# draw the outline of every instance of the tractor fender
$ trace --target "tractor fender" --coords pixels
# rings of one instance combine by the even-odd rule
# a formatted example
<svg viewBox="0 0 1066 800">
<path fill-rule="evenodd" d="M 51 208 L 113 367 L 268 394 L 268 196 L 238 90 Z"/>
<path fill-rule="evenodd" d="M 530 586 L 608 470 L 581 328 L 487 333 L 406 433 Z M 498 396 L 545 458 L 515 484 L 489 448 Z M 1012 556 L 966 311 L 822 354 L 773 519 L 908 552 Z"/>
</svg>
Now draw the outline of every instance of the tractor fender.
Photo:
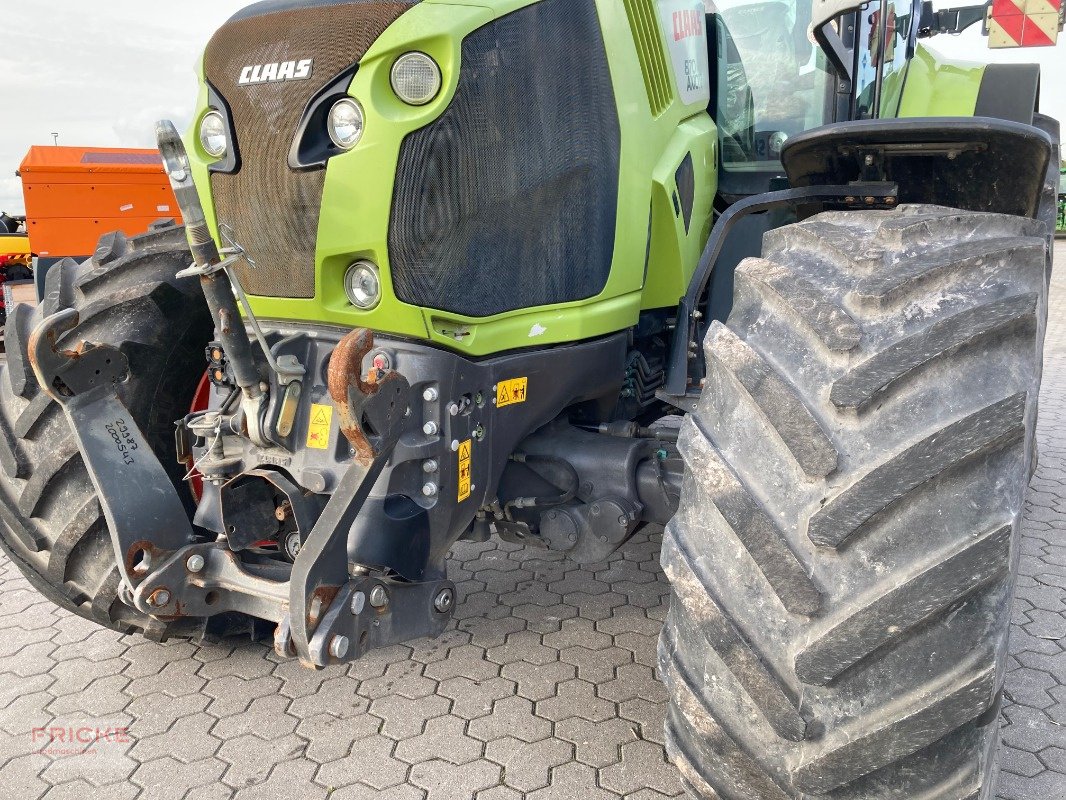
<svg viewBox="0 0 1066 800">
<path fill-rule="evenodd" d="M 931 117 L 924 118 L 864 120 L 832 124 L 797 135 L 783 148 L 782 161 L 792 187 L 845 184 L 854 181 L 889 180 L 899 185 L 899 203 L 948 206 L 970 211 L 990 212 L 1034 218 L 1040 217 L 1041 203 L 1050 163 L 1057 146 L 1052 133 L 1029 124 L 989 118 Z"/>
</svg>

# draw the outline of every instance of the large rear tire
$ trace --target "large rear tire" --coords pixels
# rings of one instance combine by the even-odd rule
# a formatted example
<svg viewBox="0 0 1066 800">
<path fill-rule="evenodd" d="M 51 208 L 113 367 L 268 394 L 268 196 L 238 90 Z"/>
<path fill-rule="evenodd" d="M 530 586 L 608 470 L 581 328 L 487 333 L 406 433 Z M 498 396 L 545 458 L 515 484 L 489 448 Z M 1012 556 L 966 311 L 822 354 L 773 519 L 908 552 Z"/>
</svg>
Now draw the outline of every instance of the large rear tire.
<svg viewBox="0 0 1066 800">
<path fill-rule="evenodd" d="M 1008 629 L 1024 496 L 1034 462 L 1034 436 L 1046 310 L 1047 238 L 1042 225 L 1033 220 L 912 205 L 892 211 L 830 212 L 767 234 L 762 259 L 747 259 L 737 271 L 735 304 L 727 325 L 714 324 L 704 344 L 709 374 L 698 409 L 684 423 L 679 444 L 687 466 L 680 510 L 666 530 L 662 561 L 674 592 L 660 644 L 660 665 L 673 702 L 666 725 L 668 750 L 696 797 L 747 800 L 799 798 L 963 800 L 992 798 Z"/>
<path fill-rule="evenodd" d="M 144 235 L 128 239 L 121 234 L 105 235 L 92 259 L 80 265 L 70 259 L 55 264 L 48 273 L 45 300 L 35 309 L 16 305 L 6 324 L 7 363 L 0 368 L 0 546 L 39 591 L 61 607 L 119 631 L 142 633 L 155 639 L 194 634 L 203 627 L 199 619 L 167 623 L 145 616 L 118 600 L 120 578 L 106 521 L 64 413 L 38 386 L 25 351 L 30 333 L 45 315 L 73 306 L 80 314 L 80 324 L 59 342 L 70 347 L 81 340 L 117 346 L 129 360 L 131 376 L 120 388 L 120 395 L 184 497 L 184 467 L 176 462 L 174 422 L 187 414 L 204 367 L 204 349 L 212 333 L 211 317 L 197 281 L 175 279 L 175 274 L 192 262 L 182 227 L 163 224 Z"/>
</svg>

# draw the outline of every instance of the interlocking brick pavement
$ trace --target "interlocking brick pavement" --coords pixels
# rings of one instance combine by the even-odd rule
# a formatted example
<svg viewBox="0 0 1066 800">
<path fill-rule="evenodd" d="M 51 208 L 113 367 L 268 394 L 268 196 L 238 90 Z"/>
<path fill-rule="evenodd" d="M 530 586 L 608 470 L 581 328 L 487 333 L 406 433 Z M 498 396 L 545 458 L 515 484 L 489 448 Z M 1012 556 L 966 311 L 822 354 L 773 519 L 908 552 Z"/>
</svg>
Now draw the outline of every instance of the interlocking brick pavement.
<svg viewBox="0 0 1066 800">
<path fill-rule="evenodd" d="M 659 536 L 642 534 L 604 564 L 582 569 L 557 555 L 496 543 L 457 546 L 450 567 L 462 597 L 452 627 L 441 639 L 381 650 L 348 667 L 312 672 L 277 658 L 267 646 L 243 642 L 157 644 L 116 634 L 55 608 L 34 592 L 13 565 L 0 558 L 0 791 L 11 800 L 82 798 L 217 800 L 253 798 L 296 800 L 660 800 L 682 794 L 662 747 L 665 695 L 655 673 L 655 639 L 666 611 L 668 588 L 658 564 Z M 1041 458 L 1029 498 L 1006 692 L 1001 800 L 1044 800 L 1066 796 L 1066 438 L 1066 273 L 1054 280 L 1039 431 Z M 33 727 L 85 723 L 129 727 L 129 742 L 100 746 L 95 754 L 41 755 L 31 737 Z M 1066 246 L 1060 243 L 1058 264 L 1066 267 Z"/>
<path fill-rule="evenodd" d="M 1031 483 L 1023 529 L 1022 551 L 1011 632 L 1011 650 L 1005 688 L 999 793 L 1000 800 L 1042 800 L 1066 797 L 1066 271 L 1066 240 L 1056 240 L 1056 272 L 1053 276 L 1038 429 L 1039 465 Z"/>
</svg>

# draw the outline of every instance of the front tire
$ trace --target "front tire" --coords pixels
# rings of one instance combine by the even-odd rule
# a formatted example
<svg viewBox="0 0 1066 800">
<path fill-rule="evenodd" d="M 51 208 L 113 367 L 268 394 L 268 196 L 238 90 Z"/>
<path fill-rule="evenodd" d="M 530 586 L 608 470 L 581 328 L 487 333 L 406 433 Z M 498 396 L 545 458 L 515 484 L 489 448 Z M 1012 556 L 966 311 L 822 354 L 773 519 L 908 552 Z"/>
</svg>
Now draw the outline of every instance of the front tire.
<svg viewBox="0 0 1066 800">
<path fill-rule="evenodd" d="M 892 211 L 832 212 L 766 234 L 763 259 L 748 259 L 737 269 L 735 305 L 726 325 L 714 323 L 705 342 L 708 376 L 698 410 L 685 421 L 679 445 L 687 466 L 680 509 L 666 530 L 662 560 L 674 594 L 660 643 L 660 664 L 672 703 L 666 726 L 668 749 L 693 796 L 726 800 L 786 800 L 790 798 L 966 800 L 992 797 L 1008 631 L 1024 496 L 1035 458 L 1034 437 L 1047 299 L 1045 276 L 1048 253 L 1043 225 L 1032 220 L 927 206 L 906 206 Z"/>
<path fill-rule="evenodd" d="M 46 296 L 39 307 L 15 306 L 6 325 L 7 362 L 0 370 L 0 547 L 41 593 L 63 608 L 122 632 L 140 632 L 154 639 L 197 634 L 203 621 L 190 619 L 169 623 L 147 617 L 119 600 L 120 577 L 104 516 L 63 409 L 40 390 L 27 358 L 29 333 L 47 315 L 72 306 L 80 313 L 79 325 L 60 340 L 60 346 L 72 347 L 83 340 L 118 347 L 130 361 L 130 377 L 120 388 L 120 395 L 180 492 L 188 493 L 182 482 L 185 468 L 176 462 L 174 422 L 187 414 L 204 367 L 204 349 L 212 334 L 211 316 L 196 280 L 178 280 L 174 275 L 192 262 L 182 227 L 157 225 L 149 233 L 128 240 L 121 234 L 105 235 L 92 259 L 80 265 L 69 258 L 54 265 L 47 275 Z"/>
</svg>

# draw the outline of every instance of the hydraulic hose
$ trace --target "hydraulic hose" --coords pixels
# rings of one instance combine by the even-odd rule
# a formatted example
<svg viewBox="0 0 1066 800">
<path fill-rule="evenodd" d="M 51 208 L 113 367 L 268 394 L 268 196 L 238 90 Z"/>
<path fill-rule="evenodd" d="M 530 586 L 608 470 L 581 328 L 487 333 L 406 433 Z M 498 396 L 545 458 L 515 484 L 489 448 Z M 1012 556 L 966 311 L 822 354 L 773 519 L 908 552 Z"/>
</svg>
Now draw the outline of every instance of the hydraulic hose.
<svg viewBox="0 0 1066 800">
<path fill-rule="evenodd" d="M 241 319 L 233 288 L 225 271 L 207 269 L 222 264 L 222 257 L 213 238 L 193 179 L 187 151 L 173 123 L 168 120 L 157 122 L 156 133 L 162 160 L 184 221 L 186 233 L 195 264 L 201 269 L 200 278 L 202 288 L 217 329 L 220 341 L 232 368 L 235 381 L 248 400 L 256 401 L 264 394 L 260 384 L 262 379 L 253 354 L 249 335 Z"/>
</svg>

